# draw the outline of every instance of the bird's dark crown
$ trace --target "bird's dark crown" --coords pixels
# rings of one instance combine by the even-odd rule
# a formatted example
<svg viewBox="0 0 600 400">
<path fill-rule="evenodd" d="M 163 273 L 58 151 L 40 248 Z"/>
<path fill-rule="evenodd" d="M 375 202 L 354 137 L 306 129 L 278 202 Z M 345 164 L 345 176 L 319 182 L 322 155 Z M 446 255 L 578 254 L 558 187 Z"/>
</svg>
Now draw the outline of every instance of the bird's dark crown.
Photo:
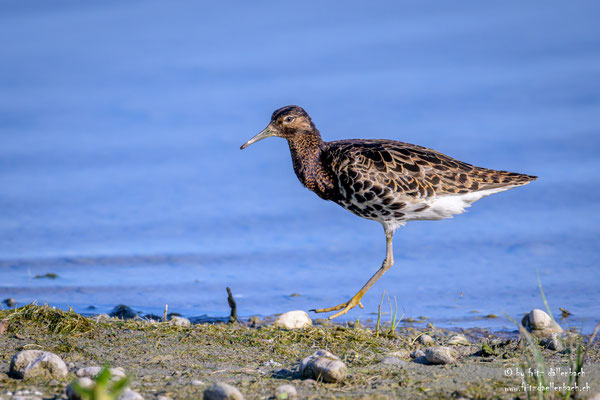
<svg viewBox="0 0 600 400">
<path fill-rule="evenodd" d="M 271 130 L 273 130 L 276 136 L 279 136 L 287 139 L 291 139 L 296 136 L 307 133 L 313 133 L 318 135 L 318 131 L 307 112 L 301 107 L 294 105 L 289 105 L 278 109 L 273 112 L 269 126 Z"/>
<path fill-rule="evenodd" d="M 289 105 L 280 108 L 274 111 L 271 118 L 272 120 L 276 120 L 283 116 L 302 116 L 309 117 L 308 113 L 301 107 L 296 105 Z"/>
</svg>

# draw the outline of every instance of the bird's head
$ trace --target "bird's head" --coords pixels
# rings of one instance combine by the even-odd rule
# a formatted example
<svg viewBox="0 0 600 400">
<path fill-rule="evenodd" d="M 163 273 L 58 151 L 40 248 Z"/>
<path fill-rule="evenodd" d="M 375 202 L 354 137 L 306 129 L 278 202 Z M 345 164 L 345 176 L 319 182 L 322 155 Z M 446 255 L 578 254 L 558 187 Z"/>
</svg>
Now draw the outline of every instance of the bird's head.
<svg viewBox="0 0 600 400">
<path fill-rule="evenodd" d="M 250 145 L 265 138 L 275 136 L 281 137 L 292 141 L 294 138 L 307 133 L 313 133 L 318 132 L 309 115 L 303 108 L 294 105 L 290 105 L 278 109 L 273 112 L 270 122 L 266 128 L 241 146 L 241 149 L 244 149 Z"/>
</svg>

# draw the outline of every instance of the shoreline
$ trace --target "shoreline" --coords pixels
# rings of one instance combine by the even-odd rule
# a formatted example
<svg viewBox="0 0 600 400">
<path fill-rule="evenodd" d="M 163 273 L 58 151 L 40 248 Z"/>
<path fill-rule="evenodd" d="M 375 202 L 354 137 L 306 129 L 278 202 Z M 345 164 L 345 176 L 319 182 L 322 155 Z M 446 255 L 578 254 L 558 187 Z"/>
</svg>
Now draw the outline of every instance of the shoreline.
<svg viewBox="0 0 600 400">
<path fill-rule="evenodd" d="M 91 318 L 45 306 L 30 305 L 19 309 L 0 311 L 0 321 L 8 321 L 0 338 L 0 399 L 12 399 L 20 390 L 39 391 L 42 395 L 34 398 L 65 398 L 64 391 L 79 369 L 109 363 L 111 367 L 121 367 L 131 379 L 130 388 L 149 400 L 163 396 L 173 399 L 199 398 L 213 383 L 222 382 L 235 386 L 248 399 L 275 398 L 277 387 L 286 384 L 294 386 L 301 398 L 505 398 L 526 397 L 526 393 L 519 389 L 524 379 L 518 375 L 529 352 L 527 345 L 519 344 L 516 335 L 498 335 L 483 329 L 460 329 L 461 336 L 456 331 L 434 327 L 399 327 L 392 333 L 384 326 L 378 335 L 375 329 L 356 323 L 315 324 L 308 328 L 288 330 L 277 328 L 269 321 L 233 323 L 203 323 L 179 326 L 172 321 L 160 322 L 139 319 Z M 8 375 L 11 358 L 20 350 L 37 349 L 56 353 L 70 368 L 65 379 L 41 380 L 19 380 Z M 303 377 L 297 369 L 300 361 L 320 349 L 327 350 L 339 357 L 347 367 L 347 376 L 341 382 L 327 383 Z M 600 347 L 597 340 L 589 348 L 582 378 L 591 388 L 589 393 L 580 392 L 582 399 L 600 390 Z M 567 370 L 570 354 L 545 348 L 539 348 L 548 366 Z M 436 366 L 421 354 L 438 347 L 449 347 L 455 356 L 454 362 Z M 553 381 L 557 387 L 569 377 L 557 376 Z"/>
</svg>

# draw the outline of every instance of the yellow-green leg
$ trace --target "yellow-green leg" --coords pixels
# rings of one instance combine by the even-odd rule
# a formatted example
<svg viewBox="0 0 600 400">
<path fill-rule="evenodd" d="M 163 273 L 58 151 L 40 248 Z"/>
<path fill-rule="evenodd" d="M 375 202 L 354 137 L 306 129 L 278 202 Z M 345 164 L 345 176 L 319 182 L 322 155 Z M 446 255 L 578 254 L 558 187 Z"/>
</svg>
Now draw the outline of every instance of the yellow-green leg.
<svg viewBox="0 0 600 400">
<path fill-rule="evenodd" d="M 309 310 L 319 313 L 341 310 L 337 313 L 329 317 L 330 320 L 345 314 L 358 305 L 362 309 L 361 299 L 376 281 L 388 270 L 393 266 L 393 252 L 392 245 L 393 231 L 386 231 L 386 257 L 381 267 L 349 301 L 328 308 Z"/>
</svg>

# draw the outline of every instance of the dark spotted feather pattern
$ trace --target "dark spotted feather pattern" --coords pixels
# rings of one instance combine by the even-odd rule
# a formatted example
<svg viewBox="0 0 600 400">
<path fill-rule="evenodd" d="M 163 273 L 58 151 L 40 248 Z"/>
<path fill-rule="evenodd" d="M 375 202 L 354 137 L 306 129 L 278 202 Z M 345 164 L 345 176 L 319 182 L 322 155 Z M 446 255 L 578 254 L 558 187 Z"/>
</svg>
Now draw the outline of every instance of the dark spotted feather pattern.
<svg viewBox="0 0 600 400">
<path fill-rule="evenodd" d="M 537 178 L 530 175 L 481 168 L 454 159 L 434 150 L 419 146 L 391 140 L 379 140 L 357 139 L 325 143 L 324 158 L 323 163 L 330 166 L 332 175 L 338 178 L 338 198 L 333 200 L 359 216 L 382 221 L 396 219 L 402 224 L 403 220 L 422 219 L 437 219 L 446 217 L 450 215 L 425 213 L 433 204 L 430 200 L 444 196 L 461 195 L 476 192 L 486 193 L 495 189 L 499 191 L 528 183 Z M 423 218 L 419 218 L 419 213 L 423 213 Z"/>
</svg>

